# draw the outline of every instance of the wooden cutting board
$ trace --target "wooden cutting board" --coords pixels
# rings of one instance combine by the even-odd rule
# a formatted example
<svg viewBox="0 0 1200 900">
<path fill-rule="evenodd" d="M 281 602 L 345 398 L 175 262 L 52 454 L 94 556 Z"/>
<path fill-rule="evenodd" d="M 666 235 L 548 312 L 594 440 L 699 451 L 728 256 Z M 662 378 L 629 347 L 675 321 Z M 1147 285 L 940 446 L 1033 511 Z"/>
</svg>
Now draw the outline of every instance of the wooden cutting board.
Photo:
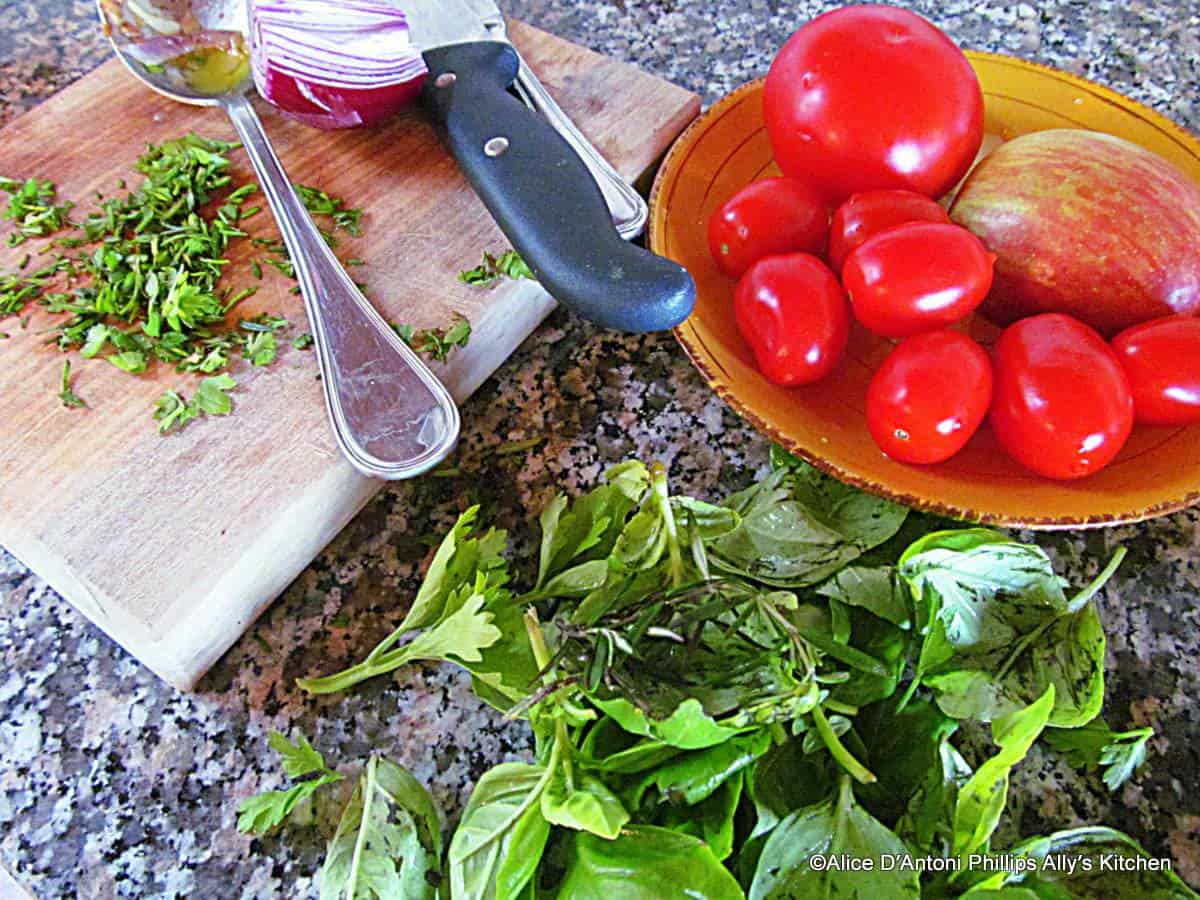
<svg viewBox="0 0 1200 900">
<path fill-rule="evenodd" d="M 279 361 L 264 369 L 237 364 L 234 416 L 195 421 L 179 432 L 160 438 L 151 417 L 155 400 L 169 387 L 191 395 L 198 380 L 163 365 L 134 378 L 101 360 L 72 359 L 76 390 L 89 408 L 65 409 L 57 397 L 64 356 L 39 333 L 55 320 L 35 305 L 26 329 L 13 317 L 0 323 L 11 338 L 0 341 L 0 542 L 157 675 L 186 691 L 383 485 L 358 475 L 340 456 L 328 426 L 314 355 L 283 342 Z M 461 403 L 490 375 L 553 308 L 553 301 L 536 284 L 507 282 L 489 290 L 459 284 L 456 273 L 477 264 L 483 250 L 501 251 L 507 244 L 418 110 L 379 130 L 326 133 L 292 123 L 261 106 L 267 129 L 293 180 L 323 188 L 366 209 L 364 237 L 346 243 L 342 257 L 362 257 L 368 264 L 355 272 L 386 319 L 419 327 L 445 326 L 459 313 L 472 321 L 473 337 L 438 373 Z M 0 131 L 0 175 L 47 178 L 86 215 L 98 190 L 111 194 L 129 173 L 145 145 L 191 132 L 231 140 L 234 131 L 219 111 L 178 105 L 141 86 L 113 60 Z M 563 107 L 631 182 L 644 176 L 700 109 L 695 94 L 517 22 L 511 38 Z M 308 330 L 303 309 L 289 282 L 269 269 L 258 294 L 239 307 L 240 316 L 275 311 L 295 323 L 288 336 Z M 244 273 L 227 281 L 234 288 L 254 284 L 245 262 L 253 251 L 245 241 L 233 264 Z M 0 246 L 0 271 L 11 271 L 32 243 L 15 250 Z M 264 212 L 248 230 L 267 235 L 273 227 Z M 238 153 L 237 181 L 251 180 L 248 164 Z"/>
</svg>

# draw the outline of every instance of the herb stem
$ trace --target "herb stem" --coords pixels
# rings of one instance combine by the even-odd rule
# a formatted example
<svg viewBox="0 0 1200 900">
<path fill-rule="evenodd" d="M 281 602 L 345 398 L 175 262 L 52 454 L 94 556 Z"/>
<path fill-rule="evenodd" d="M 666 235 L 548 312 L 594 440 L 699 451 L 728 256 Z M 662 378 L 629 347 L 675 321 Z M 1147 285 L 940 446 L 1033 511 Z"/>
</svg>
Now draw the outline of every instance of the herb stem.
<svg viewBox="0 0 1200 900">
<path fill-rule="evenodd" d="M 682 555 L 680 547 L 677 525 L 671 508 L 666 469 L 660 462 L 655 462 L 651 468 L 651 481 L 656 501 L 659 505 L 667 535 L 669 559 L 669 571 L 672 587 L 677 588 L 682 586 L 684 578 Z"/>
<path fill-rule="evenodd" d="M 372 756 L 368 761 L 362 783 L 362 805 L 361 822 L 365 824 L 371 821 L 371 806 L 375 792 L 375 783 L 376 757 Z M 370 829 L 366 827 L 360 827 L 356 839 L 351 869 L 351 873 L 357 873 L 360 869 L 367 836 Z M 347 892 L 344 900 L 354 900 L 358 878 L 352 874 L 347 880 Z"/>
<path fill-rule="evenodd" d="M 1127 549 L 1119 546 L 1103 570 L 1069 602 L 1068 609 L 1070 613 L 1075 613 L 1084 607 L 1112 577 L 1120 566 L 1127 555 Z"/>
<path fill-rule="evenodd" d="M 827 698 L 824 702 L 823 706 L 831 712 L 833 712 L 848 716 L 854 716 L 858 714 L 859 708 L 849 704 L 842 703 L 831 698 Z"/>
<path fill-rule="evenodd" d="M 821 705 L 816 705 L 811 712 L 817 732 L 822 741 L 833 757 L 854 779 L 863 784 L 869 784 L 877 781 L 877 777 L 858 761 L 842 743 L 827 719 Z"/>
<path fill-rule="evenodd" d="M 555 744 L 561 755 L 561 760 L 568 793 L 575 791 L 572 747 L 565 720 L 558 717 L 555 722 Z"/>
</svg>

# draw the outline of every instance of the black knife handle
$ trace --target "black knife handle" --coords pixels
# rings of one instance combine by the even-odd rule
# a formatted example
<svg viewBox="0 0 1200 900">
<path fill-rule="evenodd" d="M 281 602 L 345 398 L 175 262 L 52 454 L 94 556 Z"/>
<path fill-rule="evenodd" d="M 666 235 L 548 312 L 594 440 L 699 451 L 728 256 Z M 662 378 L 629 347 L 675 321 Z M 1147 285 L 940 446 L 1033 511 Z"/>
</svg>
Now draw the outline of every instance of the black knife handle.
<svg viewBox="0 0 1200 900">
<path fill-rule="evenodd" d="M 675 327 L 691 313 L 695 300 L 695 284 L 687 271 L 677 264 L 624 241 L 614 227 L 604 197 L 587 168 L 564 138 L 547 122 L 507 92 L 519 73 L 519 56 L 509 44 L 494 41 L 451 45 L 424 52 L 430 70 L 425 89 L 427 103 L 442 127 L 445 143 L 500 227 L 549 293 L 572 311 L 604 327 L 633 332 L 653 331 Z"/>
</svg>

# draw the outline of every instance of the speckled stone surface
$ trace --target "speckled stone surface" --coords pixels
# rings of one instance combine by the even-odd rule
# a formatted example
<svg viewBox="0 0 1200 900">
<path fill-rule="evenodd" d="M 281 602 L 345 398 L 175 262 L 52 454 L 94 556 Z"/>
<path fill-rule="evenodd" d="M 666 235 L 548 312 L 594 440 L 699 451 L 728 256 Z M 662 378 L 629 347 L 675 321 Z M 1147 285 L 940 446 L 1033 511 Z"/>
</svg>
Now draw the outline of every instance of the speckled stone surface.
<svg viewBox="0 0 1200 900">
<path fill-rule="evenodd" d="M 590 487 L 608 464 L 633 455 L 667 461 L 679 488 L 713 498 L 745 483 L 765 464 L 767 445 L 706 389 L 670 336 L 626 337 L 603 333 L 558 312 L 464 408 L 463 475 L 390 487 L 326 550 L 189 696 L 157 681 L 10 556 L 0 553 L 0 862 L 38 897 L 299 898 L 313 896 L 324 843 L 320 828 L 290 828 L 285 836 L 253 841 L 235 833 L 234 808 L 243 796 L 281 783 L 265 732 L 299 729 L 347 772 L 375 749 L 412 768 L 453 820 L 477 775 L 496 762 L 529 753 L 524 727 L 503 722 L 473 699 L 466 680 L 450 667 L 425 667 L 376 680 L 347 695 L 316 699 L 299 694 L 292 680 L 356 660 L 398 621 L 416 587 L 424 536 L 442 531 L 468 503 L 483 502 L 487 519 L 511 528 L 517 558 L 528 562 L 534 549 L 536 512 L 555 490 Z M 998 841 L 1087 822 L 1105 822 L 1129 831 L 1200 886 L 1200 631 L 1200 513 L 1184 513 L 1135 528 L 1041 538 L 1077 583 L 1095 572 L 1096 562 L 1121 543 L 1131 556 L 1100 601 L 1109 636 L 1109 719 L 1116 725 L 1156 725 L 1149 766 L 1115 796 L 1035 750 L 1014 781 L 1012 815 Z M 1132 95 L 1196 131 L 1200 127 L 1200 4 L 1193 0 L 1160 3 L 1107 0 L 1057 0 L 1039 5 L 951 0 L 911 4 L 966 47 L 1009 52 L 1074 71 Z M 511 0 L 509 13 L 686 85 L 710 100 L 766 70 L 773 52 L 796 26 L 830 4 L 763 0 Z M 86 0 L 0 0 L 0 121 L 15 116 L 106 58 Z M 494 456 L 488 448 L 535 436 L 546 440 L 525 455 Z"/>
</svg>

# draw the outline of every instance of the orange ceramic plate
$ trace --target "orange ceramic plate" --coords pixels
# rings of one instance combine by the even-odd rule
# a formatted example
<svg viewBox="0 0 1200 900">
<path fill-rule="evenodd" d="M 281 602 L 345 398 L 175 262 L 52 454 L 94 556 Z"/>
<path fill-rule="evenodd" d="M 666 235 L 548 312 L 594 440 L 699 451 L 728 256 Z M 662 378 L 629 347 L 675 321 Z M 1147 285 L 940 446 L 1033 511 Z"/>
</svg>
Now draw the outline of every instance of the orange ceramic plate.
<svg viewBox="0 0 1200 900">
<path fill-rule="evenodd" d="M 733 283 L 718 272 L 707 249 L 706 223 L 714 208 L 751 180 L 777 173 L 761 114 L 762 81 L 747 85 L 719 102 L 684 134 L 665 161 L 653 191 L 649 241 L 654 250 L 685 265 L 698 284 L 697 311 L 675 331 L 690 357 L 718 394 L 765 435 L 842 480 L 909 505 L 967 520 L 1033 528 L 1089 527 L 1136 521 L 1184 508 L 1200 500 L 1200 425 L 1186 428 L 1137 428 L 1117 461 L 1095 476 L 1076 482 L 1053 482 L 1026 472 L 1000 451 L 986 425 L 961 454 L 943 465 L 921 468 L 896 463 L 883 456 L 870 438 L 864 419 L 864 398 L 869 379 L 891 345 L 855 326 L 846 361 L 831 378 L 807 388 L 785 389 L 770 384 L 756 371 L 750 351 L 738 334 L 732 311 Z M 1200 183 L 1200 141 L 1142 105 L 1075 76 L 1003 56 L 969 52 L 985 93 L 987 131 L 1004 139 L 1035 130 L 1060 127 L 1092 129 L 1121 136 L 1164 156 Z M 972 327 L 988 343 L 996 332 L 982 321 Z"/>
</svg>

